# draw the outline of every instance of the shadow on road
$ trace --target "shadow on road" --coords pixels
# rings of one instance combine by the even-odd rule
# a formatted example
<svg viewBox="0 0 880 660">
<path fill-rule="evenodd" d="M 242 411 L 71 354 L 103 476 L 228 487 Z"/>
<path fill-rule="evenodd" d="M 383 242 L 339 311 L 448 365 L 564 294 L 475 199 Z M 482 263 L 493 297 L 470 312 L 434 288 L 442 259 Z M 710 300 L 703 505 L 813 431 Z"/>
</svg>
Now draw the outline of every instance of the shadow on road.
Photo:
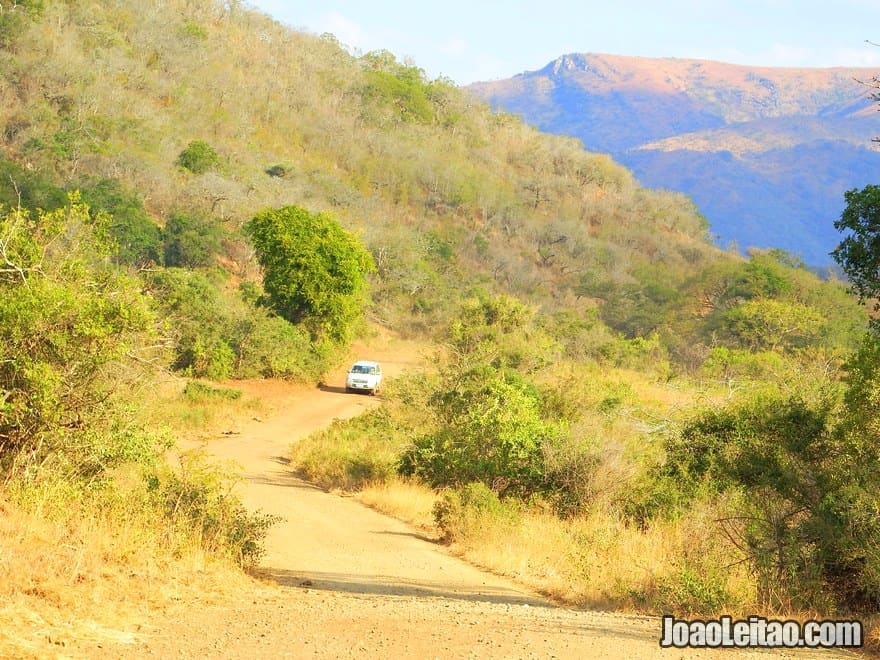
<svg viewBox="0 0 880 660">
<path fill-rule="evenodd" d="M 267 471 L 260 474 L 245 474 L 244 476 L 247 481 L 252 484 L 268 485 L 300 489 L 314 491 L 327 492 L 325 490 L 304 480 L 294 472 L 289 470 L 277 470 L 275 471 Z"/>
<path fill-rule="evenodd" d="M 319 384 L 317 388 L 323 392 L 344 394 L 348 393 L 345 387 L 337 386 L 332 386 L 324 384 Z"/>
<path fill-rule="evenodd" d="M 366 390 L 360 390 L 354 389 L 350 391 L 344 387 L 321 384 L 317 386 L 320 391 L 328 393 L 347 394 L 353 397 L 358 396 L 370 397 L 377 395 L 372 395 Z"/>
<path fill-rule="evenodd" d="M 372 531 L 373 534 L 413 538 L 431 543 L 437 543 L 437 538 L 429 535 L 413 532 L 402 532 L 383 530 L 378 531 Z"/>
<path fill-rule="evenodd" d="M 477 602 L 514 605 L 527 605 L 531 607 L 554 608 L 552 604 L 537 597 L 510 590 L 485 586 L 475 589 L 469 585 L 457 588 L 453 585 L 439 582 L 403 580 L 399 577 L 378 575 L 368 578 L 362 575 L 355 575 L 336 573 L 308 572 L 303 573 L 274 568 L 261 568 L 253 571 L 258 577 L 271 580 L 284 587 L 295 587 L 326 591 L 370 595 L 440 598 Z"/>
</svg>

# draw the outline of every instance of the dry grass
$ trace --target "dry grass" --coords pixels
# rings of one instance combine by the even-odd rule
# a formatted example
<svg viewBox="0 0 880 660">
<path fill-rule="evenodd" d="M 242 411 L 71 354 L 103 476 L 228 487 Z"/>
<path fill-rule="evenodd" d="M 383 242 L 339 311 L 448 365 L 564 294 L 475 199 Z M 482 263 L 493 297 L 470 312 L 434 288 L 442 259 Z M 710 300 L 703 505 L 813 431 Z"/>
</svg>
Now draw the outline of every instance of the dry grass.
<svg viewBox="0 0 880 660">
<path fill-rule="evenodd" d="M 162 550 L 146 527 L 135 517 L 99 516 L 87 510 L 71 511 L 61 520 L 30 512 L 0 500 L 0 612 L 0 657 L 44 657 L 61 654 L 74 642 L 111 640 L 132 642 L 142 630 L 142 621 L 159 613 L 173 613 L 198 604 L 217 602 L 246 588 L 250 579 L 232 565 L 211 560 L 193 546 L 176 557 Z"/>
<path fill-rule="evenodd" d="M 647 531 L 624 525 L 619 519 L 600 512 L 564 520 L 548 513 L 530 512 L 524 514 L 518 525 L 495 524 L 490 520 L 481 520 L 473 534 L 457 540 L 452 549 L 468 560 L 515 579 L 563 603 L 592 608 L 611 608 L 655 613 L 674 600 L 677 612 L 706 615 L 716 589 L 723 589 L 727 594 L 722 604 L 726 613 L 734 613 L 753 599 L 747 576 L 737 569 L 722 570 L 731 558 L 712 531 L 693 521 L 660 524 Z M 707 579 L 705 585 L 680 584 L 682 572 L 718 579 L 718 585 Z"/>
<path fill-rule="evenodd" d="M 510 578 L 561 603 L 578 607 L 648 613 L 674 610 L 678 616 L 708 616 L 706 601 L 718 594 L 712 589 L 723 589 L 724 599 L 715 613 L 737 617 L 755 614 L 801 620 L 820 617 L 816 612 L 789 612 L 767 611 L 758 606 L 754 583 L 744 564 L 729 565 L 739 558 L 713 522 L 717 513 L 706 507 L 686 519 L 658 524 L 645 531 L 622 523 L 621 519 L 601 511 L 565 520 L 536 508 L 513 520 L 486 515 L 471 522 L 470 533 L 456 540 L 450 549 L 469 562 Z M 433 490 L 413 482 L 398 481 L 369 486 L 355 496 L 359 501 L 440 538 L 431 510 L 439 497 Z M 880 649 L 880 616 L 864 618 L 869 646 Z M 701 576 L 709 579 L 690 581 Z"/>
<path fill-rule="evenodd" d="M 148 631 L 145 621 L 183 611 L 191 607 L 225 601 L 253 590 L 254 582 L 235 564 L 207 556 L 196 539 L 177 534 L 172 543 L 164 535 L 175 533 L 162 527 L 139 503 L 138 497 L 125 498 L 127 490 L 143 488 L 142 477 L 120 468 L 113 475 L 119 498 L 89 503 L 62 481 L 47 479 L 22 489 L 13 482 L 0 491 L 0 657 L 63 657 L 77 644 L 106 641 L 133 642 L 137 635 Z M 187 380 L 169 377 L 153 386 L 138 414 L 138 421 L 148 427 L 167 429 L 176 437 L 186 441 L 234 427 L 241 419 L 263 414 L 274 399 L 247 396 L 194 401 L 182 396 Z M 235 383 L 217 387 L 236 388 Z"/>
<path fill-rule="evenodd" d="M 824 618 L 816 612 L 768 611 L 759 607 L 753 581 L 744 564 L 729 566 L 738 556 L 718 532 L 713 511 L 706 508 L 683 520 L 655 525 L 646 531 L 624 525 L 620 519 L 603 512 L 562 520 L 550 513 L 535 508 L 513 521 L 488 515 L 474 520 L 469 533 L 452 544 L 451 551 L 474 564 L 510 578 L 560 603 L 578 607 L 646 613 L 675 611 L 676 615 L 704 617 L 711 613 L 706 604 L 720 587 L 724 593 L 724 601 L 718 603 L 715 613 L 742 617 L 758 614 L 770 617 L 800 620 Z M 432 507 L 438 496 L 433 490 L 409 481 L 369 486 L 355 496 L 365 504 L 404 521 L 438 538 L 440 534 L 433 522 Z M 864 617 L 868 649 L 880 649 L 880 616 Z M 691 581 L 702 576 L 710 579 Z"/>
<path fill-rule="evenodd" d="M 724 568 L 737 559 L 732 549 L 713 524 L 711 510 L 699 512 L 685 520 L 658 524 L 645 531 L 625 524 L 621 519 L 601 511 L 562 520 L 552 512 L 534 508 L 514 517 L 475 513 L 450 547 L 453 551 L 472 563 L 509 577 L 562 603 L 586 607 L 656 612 L 661 605 L 675 602 L 679 613 L 707 614 L 706 606 L 723 591 L 725 613 L 753 613 L 755 597 L 750 580 L 743 567 Z M 356 498 L 372 507 L 440 537 L 433 520 L 432 508 L 439 496 L 430 489 L 412 482 L 395 481 L 366 488 Z M 703 576 L 704 582 L 691 583 L 686 578 Z"/>
<path fill-rule="evenodd" d="M 143 404 L 139 407 L 138 419 L 146 428 L 166 428 L 180 441 L 195 441 L 215 437 L 220 433 L 236 429 L 242 420 L 267 415 L 286 397 L 298 386 L 281 381 L 260 381 L 259 388 L 251 381 L 238 381 L 220 384 L 212 382 L 209 387 L 241 394 L 240 398 L 208 397 L 194 400 L 183 394 L 190 379 L 170 376 L 151 385 L 150 393 L 142 397 Z"/>
<path fill-rule="evenodd" d="M 356 494 L 356 499 L 370 507 L 401 520 L 423 531 L 436 535 L 436 528 L 434 522 L 433 507 L 438 498 L 434 491 L 415 482 L 394 480 L 389 482 L 370 485 Z"/>
</svg>

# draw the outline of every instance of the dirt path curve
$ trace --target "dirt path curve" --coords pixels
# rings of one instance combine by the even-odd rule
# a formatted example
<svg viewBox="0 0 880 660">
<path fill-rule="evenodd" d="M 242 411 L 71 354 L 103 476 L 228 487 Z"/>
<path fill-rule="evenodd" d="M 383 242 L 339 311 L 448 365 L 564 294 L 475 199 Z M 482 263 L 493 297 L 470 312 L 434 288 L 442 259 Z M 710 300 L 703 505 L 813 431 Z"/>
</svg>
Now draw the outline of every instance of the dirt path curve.
<svg viewBox="0 0 880 660">
<path fill-rule="evenodd" d="M 294 392 L 273 415 L 243 424 L 236 435 L 211 441 L 206 448 L 220 459 L 236 462 L 245 471 L 242 495 L 247 506 L 284 517 L 269 535 L 262 568 L 267 579 L 246 602 L 187 612 L 183 618 L 158 624 L 127 647 L 105 646 L 93 655 L 111 657 L 216 658 L 574 658 L 731 657 L 731 653 L 661 651 L 658 644 L 660 625 L 658 618 L 575 611 L 557 607 L 509 581 L 480 570 L 446 553 L 442 547 L 421 538 L 418 532 L 351 499 L 328 494 L 293 476 L 284 459 L 291 443 L 337 418 L 349 418 L 379 403 L 374 397 L 344 394 L 341 374 L 335 374 L 332 387 Z M 375 350 L 364 356 L 381 360 L 389 377 L 414 364 L 395 350 Z M 804 654 L 741 652 L 736 656 L 775 657 L 808 657 Z"/>
</svg>

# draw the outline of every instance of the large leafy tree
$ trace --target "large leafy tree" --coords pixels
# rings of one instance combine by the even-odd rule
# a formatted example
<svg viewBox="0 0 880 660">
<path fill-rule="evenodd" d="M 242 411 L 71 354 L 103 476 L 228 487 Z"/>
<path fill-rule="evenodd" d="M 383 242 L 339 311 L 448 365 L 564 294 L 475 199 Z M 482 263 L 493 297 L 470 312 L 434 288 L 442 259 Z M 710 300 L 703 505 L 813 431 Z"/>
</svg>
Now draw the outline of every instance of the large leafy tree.
<svg viewBox="0 0 880 660">
<path fill-rule="evenodd" d="M 349 339 L 366 302 L 367 274 L 375 269 L 372 257 L 356 237 L 343 229 L 329 213 L 314 214 L 300 207 L 288 206 L 259 213 L 246 224 L 245 229 L 255 248 L 258 260 L 264 271 L 264 285 L 270 304 L 283 317 L 292 322 L 305 325 L 315 339 L 343 343 Z"/>
<path fill-rule="evenodd" d="M 135 191 L 127 189 L 122 183 L 114 179 L 85 180 L 80 190 L 82 199 L 89 207 L 93 218 L 100 213 L 106 213 L 110 219 L 107 229 L 116 244 L 113 250 L 114 259 L 119 263 L 141 266 L 160 262 L 162 232 L 147 213 L 140 195 Z"/>
<path fill-rule="evenodd" d="M 766 298 L 760 298 L 745 302 L 729 311 L 725 316 L 730 333 L 751 349 L 775 351 L 786 348 L 797 348 L 809 344 L 819 333 L 825 320 L 819 312 L 811 307 L 795 301 L 785 301 Z"/>
<path fill-rule="evenodd" d="M 880 298 L 880 185 L 868 185 L 860 191 L 855 189 L 845 192 L 845 200 L 847 205 L 840 219 L 834 223 L 838 230 L 847 234 L 832 255 L 849 279 L 853 290 L 863 303 L 866 299 Z"/>
</svg>

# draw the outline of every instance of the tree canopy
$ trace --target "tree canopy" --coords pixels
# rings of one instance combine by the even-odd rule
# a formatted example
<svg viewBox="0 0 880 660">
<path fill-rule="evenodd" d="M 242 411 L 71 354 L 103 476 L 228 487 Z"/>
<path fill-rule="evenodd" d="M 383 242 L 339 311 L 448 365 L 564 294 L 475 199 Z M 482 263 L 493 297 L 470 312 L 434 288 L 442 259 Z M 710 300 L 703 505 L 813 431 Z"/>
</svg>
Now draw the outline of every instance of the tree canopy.
<svg viewBox="0 0 880 660">
<path fill-rule="evenodd" d="M 315 338 L 343 342 L 349 339 L 366 301 L 367 274 L 375 269 L 372 257 L 355 236 L 343 229 L 329 213 L 314 214 L 295 205 L 281 208 L 265 210 L 252 218 L 245 226 L 245 231 L 252 241 L 264 273 L 263 283 L 270 305 L 284 318 L 294 323 L 303 323 Z"/>
<path fill-rule="evenodd" d="M 834 223 L 836 228 L 843 232 L 849 231 L 832 255 L 848 277 L 853 290 L 863 303 L 866 299 L 880 297 L 880 185 L 867 185 L 861 190 L 852 189 L 845 193 L 846 207 L 839 220 Z"/>
</svg>

